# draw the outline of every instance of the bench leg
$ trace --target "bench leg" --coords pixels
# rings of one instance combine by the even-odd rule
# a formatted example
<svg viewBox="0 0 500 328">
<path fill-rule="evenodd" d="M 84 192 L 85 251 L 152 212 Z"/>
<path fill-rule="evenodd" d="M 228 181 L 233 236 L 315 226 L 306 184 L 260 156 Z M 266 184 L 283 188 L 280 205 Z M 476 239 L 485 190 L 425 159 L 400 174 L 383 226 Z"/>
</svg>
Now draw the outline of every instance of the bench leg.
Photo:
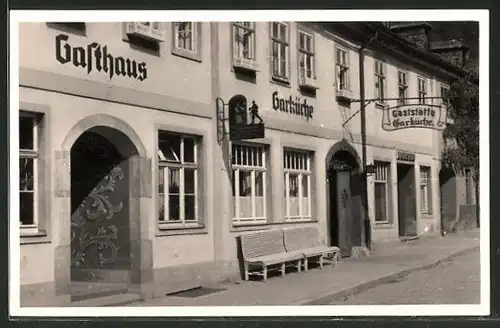
<svg viewBox="0 0 500 328">
<path fill-rule="evenodd" d="M 334 266 L 337 267 L 339 263 L 340 258 L 340 254 L 341 253 L 337 252 L 334 255 Z"/>
<path fill-rule="evenodd" d="M 304 258 L 304 270 L 307 271 L 308 271 L 308 258 L 306 258 L 308 257 Z"/>
<path fill-rule="evenodd" d="M 302 262 L 302 260 L 298 260 L 296 264 L 296 268 L 298 272 L 301 272 Z"/>
<path fill-rule="evenodd" d="M 267 266 L 264 265 L 263 268 L 263 281 L 266 281 L 267 279 Z"/>
<path fill-rule="evenodd" d="M 282 263 L 281 266 L 281 275 L 284 276 L 285 276 L 286 270 L 286 263 Z"/>
<path fill-rule="evenodd" d="M 249 266 L 246 262 L 244 265 L 245 277 L 245 281 L 248 281 L 249 279 Z"/>
<path fill-rule="evenodd" d="M 324 257 L 322 254 L 319 259 L 319 262 L 320 268 L 323 268 L 324 265 L 323 260 L 324 262 Z"/>
</svg>

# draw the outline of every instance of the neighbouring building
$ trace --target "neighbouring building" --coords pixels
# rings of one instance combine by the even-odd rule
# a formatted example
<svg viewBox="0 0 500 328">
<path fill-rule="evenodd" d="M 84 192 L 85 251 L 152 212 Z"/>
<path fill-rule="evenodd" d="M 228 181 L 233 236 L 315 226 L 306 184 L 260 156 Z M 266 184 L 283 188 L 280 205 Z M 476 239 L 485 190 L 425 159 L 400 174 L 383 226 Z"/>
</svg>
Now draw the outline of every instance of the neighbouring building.
<svg viewBox="0 0 500 328">
<path fill-rule="evenodd" d="M 129 23 L 21 23 L 19 36 L 20 132 L 20 159 L 21 305 L 62 305 L 91 296 L 96 297 L 104 290 L 126 291 L 146 299 L 240 276 L 237 237 L 242 234 L 291 226 L 312 225 L 318 228 L 325 243 L 339 246 L 346 257 L 365 249 L 366 237 L 373 243 L 441 230 L 440 172 L 441 132 L 415 126 L 446 124 L 445 101 L 424 98 L 445 95 L 450 81 L 462 71 L 437 55 L 406 42 L 382 24 L 343 23 L 247 22 L 137 22 Z M 265 126 L 265 138 L 230 143 L 227 135 L 222 136 L 215 103 L 221 100 L 226 104 L 237 93 L 256 103 Z M 370 238 L 364 229 L 363 175 L 360 121 L 360 50 L 365 45 L 363 61 L 366 105 L 367 163 L 375 169 L 367 177 L 367 210 L 370 220 Z M 413 105 L 402 111 L 395 105 Z"/>
</svg>

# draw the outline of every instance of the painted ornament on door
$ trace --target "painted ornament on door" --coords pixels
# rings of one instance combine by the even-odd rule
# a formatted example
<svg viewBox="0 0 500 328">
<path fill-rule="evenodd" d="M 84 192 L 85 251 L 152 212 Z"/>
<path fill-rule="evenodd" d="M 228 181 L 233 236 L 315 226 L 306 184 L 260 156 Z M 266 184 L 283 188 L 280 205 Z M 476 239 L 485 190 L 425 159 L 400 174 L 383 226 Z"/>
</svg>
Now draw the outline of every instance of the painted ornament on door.
<svg viewBox="0 0 500 328">
<path fill-rule="evenodd" d="M 124 178 L 123 170 L 119 167 L 114 167 L 104 178 L 88 195 L 77 210 L 77 215 L 72 216 L 71 228 L 72 244 L 77 247 L 72 247 L 72 255 L 71 266 L 77 268 L 81 266 L 85 263 L 88 250 L 93 247 L 97 248 L 99 259 L 99 264 L 101 267 L 107 264 L 111 264 L 115 262 L 119 248 L 117 245 L 118 235 L 118 229 L 114 224 L 106 225 L 106 221 L 112 219 L 115 214 L 123 210 L 123 202 L 114 205 L 110 202 L 108 196 L 115 191 L 116 182 Z M 97 224 L 98 228 L 93 231 L 88 228 L 89 223 L 93 225 Z"/>
</svg>

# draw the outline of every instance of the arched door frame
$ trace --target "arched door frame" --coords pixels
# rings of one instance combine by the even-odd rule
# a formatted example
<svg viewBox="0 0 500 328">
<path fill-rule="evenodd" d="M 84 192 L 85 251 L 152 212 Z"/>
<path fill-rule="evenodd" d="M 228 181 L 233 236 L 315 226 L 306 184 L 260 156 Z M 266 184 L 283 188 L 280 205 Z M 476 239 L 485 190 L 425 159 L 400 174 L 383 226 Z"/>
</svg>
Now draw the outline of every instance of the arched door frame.
<svg viewBox="0 0 500 328">
<path fill-rule="evenodd" d="M 326 222 L 326 234 L 329 240 L 331 239 L 330 232 L 332 221 L 331 223 L 331 218 L 332 212 L 331 207 L 330 182 L 331 184 L 329 170 L 330 172 L 330 165 L 332 161 L 335 157 L 338 152 L 344 151 L 348 153 L 355 159 L 356 165 L 353 169 L 353 172 L 358 175 L 361 175 L 363 171 L 361 160 L 355 148 L 345 139 L 341 139 L 332 146 L 329 150 L 325 158 L 326 190 L 326 215 L 327 213 Z"/>
<path fill-rule="evenodd" d="M 56 296 L 69 296 L 71 292 L 71 278 L 70 274 L 71 244 L 70 228 L 71 220 L 71 149 L 73 144 L 85 131 L 92 130 L 99 131 L 114 144 L 119 152 L 127 152 L 124 143 L 130 143 L 135 148 L 134 155 L 130 156 L 130 203 L 131 217 L 135 217 L 137 221 L 131 222 L 132 233 L 137 239 L 137 245 L 131 245 L 134 260 L 132 261 L 130 291 L 139 293 L 144 297 L 150 297 L 152 293 L 152 237 L 148 236 L 149 224 L 146 208 L 141 205 L 143 198 L 151 198 L 151 159 L 147 158 L 146 148 L 132 127 L 121 119 L 105 114 L 95 114 L 84 118 L 79 121 L 70 129 L 62 143 L 60 150 L 55 150 L 55 202 L 54 206 L 58 209 L 57 218 L 58 237 L 55 241 L 54 272 Z M 115 133 L 106 133 L 116 129 Z"/>
</svg>

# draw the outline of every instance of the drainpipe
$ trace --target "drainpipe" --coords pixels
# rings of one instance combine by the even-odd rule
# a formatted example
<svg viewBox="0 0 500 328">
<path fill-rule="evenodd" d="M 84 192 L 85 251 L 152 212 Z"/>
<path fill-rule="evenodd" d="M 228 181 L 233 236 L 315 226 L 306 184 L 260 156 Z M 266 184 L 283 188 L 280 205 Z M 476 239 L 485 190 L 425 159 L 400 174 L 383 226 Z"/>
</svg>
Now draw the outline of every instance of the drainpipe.
<svg viewBox="0 0 500 328">
<path fill-rule="evenodd" d="M 368 188 L 366 170 L 367 163 L 366 146 L 366 115 L 365 92 L 364 69 L 364 51 L 371 42 L 377 38 L 377 32 L 375 32 L 374 36 L 371 38 L 359 48 L 359 71 L 360 93 L 360 109 L 362 156 L 362 172 L 363 194 L 363 214 L 364 234 L 362 237 L 362 245 L 364 244 L 371 251 L 371 222 L 369 217 L 368 204 Z"/>
</svg>

